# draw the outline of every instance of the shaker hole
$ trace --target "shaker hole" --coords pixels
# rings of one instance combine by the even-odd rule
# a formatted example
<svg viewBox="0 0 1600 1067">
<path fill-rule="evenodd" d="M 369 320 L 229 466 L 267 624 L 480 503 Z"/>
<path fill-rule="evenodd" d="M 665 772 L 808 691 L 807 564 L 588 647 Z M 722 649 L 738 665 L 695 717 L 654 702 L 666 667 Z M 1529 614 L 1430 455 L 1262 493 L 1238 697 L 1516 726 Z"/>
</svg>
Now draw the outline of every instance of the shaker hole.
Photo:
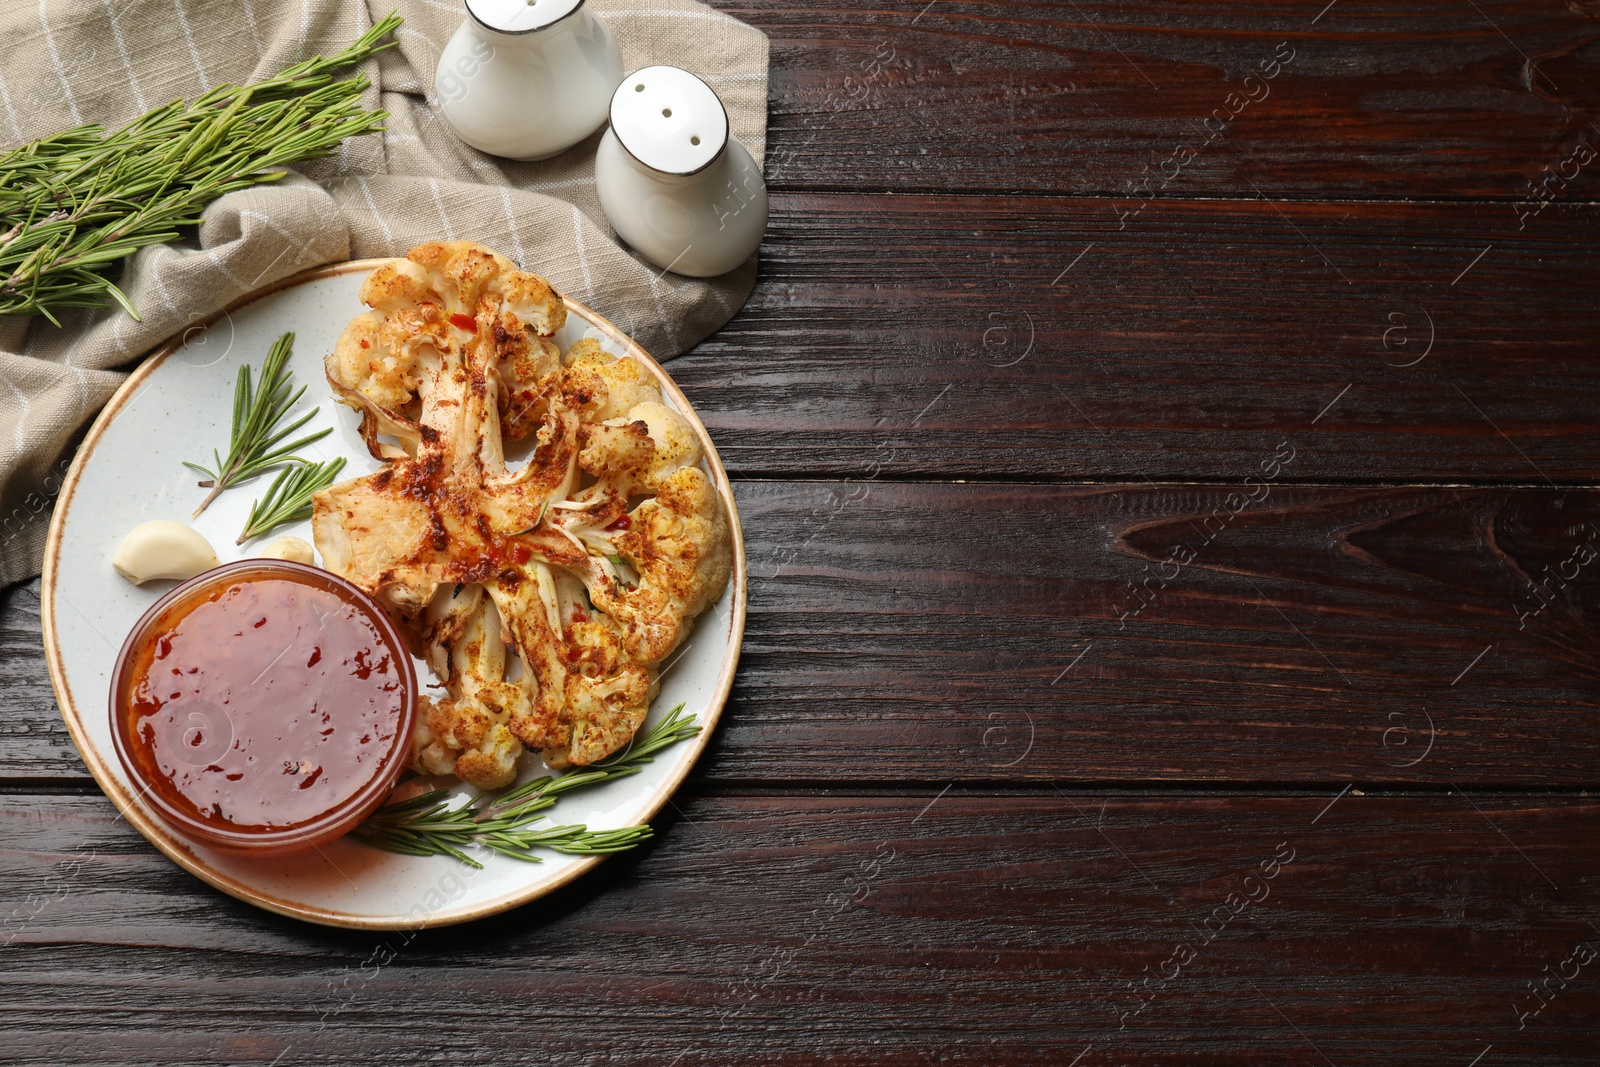
<svg viewBox="0 0 1600 1067">
<path fill-rule="evenodd" d="M 644 92 L 645 87 L 641 82 L 640 84 L 636 84 L 635 89 L 636 92 Z"/>
<path fill-rule="evenodd" d="M 690 140 L 691 144 L 697 146 L 701 143 L 701 139 L 697 135 L 691 137 Z"/>
<path fill-rule="evenodd" d="M 663 108 L 662 113 L 663 117 L 671 117 L 672 112 L 670 108 Z"/>
</svg>

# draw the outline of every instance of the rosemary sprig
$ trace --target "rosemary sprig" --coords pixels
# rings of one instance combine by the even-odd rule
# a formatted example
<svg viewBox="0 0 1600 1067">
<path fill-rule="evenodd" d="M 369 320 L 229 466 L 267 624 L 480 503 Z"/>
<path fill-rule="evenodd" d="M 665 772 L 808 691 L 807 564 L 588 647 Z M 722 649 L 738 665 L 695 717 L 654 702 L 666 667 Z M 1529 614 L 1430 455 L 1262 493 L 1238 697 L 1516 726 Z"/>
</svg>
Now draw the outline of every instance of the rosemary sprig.
<svg viewBox="0 0 1600 1067">
<path fill-rule="evenodd" d="M 461 807 L 449 808 L 449 790 L 441 789 L 380 807 L 352 836 L 381 849 L 413 856 L 448 855 L 477 869 L 483 866 L 461 850 L 472 843 L 517 860 L 540 862 L 540 857 L 529 850 L 542 847 L 569 854 L 608 854 L 628 850 L 653 836 L 649 825 L 590 832 L 583 824 L 534 828 L 564 792 L 636 774 L 657 752 L 701 732 L 693 714 L 685 716 L 681 702 L 655 727 L 614 762 L 543 777 L 514 788 L 492 799 L 483 794 Z"/>
<path fill-rule="evenodd" d="M 225 461 L 214 449 L 215 471 L 185 460 L 185 465 L 207 476 L 199 485 L 212 488 L 191 517 L 200 515 L 221 491 L 243 480 L 273 467 L 294 461 L 293 451 L 332 432 L 327 428 L 280 447 L 281 442 L 317 414 L 317 407 L 280 431 L 276 426 L 304 393 L 305 386 L 290 396 L 289 373 L 284 365 L 292 349 L 294 334 L 290 332 L 282 335 L 273 345 L 263 363 L 259 386 L 252 388 L 252 374 L 248 364 L 241 366 L 237 375 L 233 406 L 230 451 Z"/>
<path fill-rule="evenodd" d="M 236 544 L 242 545 L 245 541 L 265 533 L 279 525 L 309 517 L 312 512 L 312 496 L 331 485 L 346 461 L 342 456 L 326 463 L 315 463 L 295 458 L 276 477 L 264 497 L 256 501 Z"/>
<path fill-rule="evenodd" d="M 176 239 L 182 228 L 199 224 L 205 204 L 228 192 L 282 179 L 284 165 L 327 156 L 346 138 L 381 130 L 386 111 L 365 111 L 358 99 L 369 83 L 363 75 L 335 81 L 328 71 L 357 63 L 394 44 L 378 42 L 401 24 L 393 13 L 344 50 L 329 58 L 315 57 L 289 67 L 274 78 L 248 86 L 222 85 L 189 102 L 179 100 L 155 109 L 108 135 L 99 125 L 80 126 L 0 153 L 0 317 L 38 313 L 59 326 L 55 310 L 117 303 L 137 320 L 139 314 L 109 275 L 122 259 L 143 247 Z"/>
</svg>

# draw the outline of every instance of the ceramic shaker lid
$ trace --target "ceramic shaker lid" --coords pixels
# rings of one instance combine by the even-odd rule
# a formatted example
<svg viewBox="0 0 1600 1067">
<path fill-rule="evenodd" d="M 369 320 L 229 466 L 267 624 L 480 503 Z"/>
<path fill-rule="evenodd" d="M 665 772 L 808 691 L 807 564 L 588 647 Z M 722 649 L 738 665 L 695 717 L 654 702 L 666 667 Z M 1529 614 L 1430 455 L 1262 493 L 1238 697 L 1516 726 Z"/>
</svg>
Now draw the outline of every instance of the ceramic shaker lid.
<svg viewBox="0 0 1600 1067">
<path fill-rule="evenodd" d="M 701 171 L 719 156 L 726 145 L 729 134 L 727 114 L 716 92 L 696 75 L 672 66 L 654 66 L 641 69 L 626 77 L 613 95 L 610 108 L 611 127 L 624 148 L 643 165 L 668 174 L 686 175 Z"/>
<path fill-rule="evenodd" d="M 565 18 L 582 6 L 583 0 L 466 0 L 467 10 L 473 18 L 488 29 L 504 33 L 528 33 L 544 29 Z"/>
</svg>

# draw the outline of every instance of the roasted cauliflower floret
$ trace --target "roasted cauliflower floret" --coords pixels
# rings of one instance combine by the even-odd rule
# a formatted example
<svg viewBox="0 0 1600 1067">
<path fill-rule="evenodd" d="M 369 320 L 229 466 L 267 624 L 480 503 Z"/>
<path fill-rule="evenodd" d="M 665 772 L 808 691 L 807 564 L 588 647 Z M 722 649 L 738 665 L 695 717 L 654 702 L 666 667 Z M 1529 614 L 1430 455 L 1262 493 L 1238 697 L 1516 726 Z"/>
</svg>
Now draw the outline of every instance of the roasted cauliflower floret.
<svg viewBox="0 0 1600 1067">
<path fill-rule="evenodd" d="M 415 456 L 414 430 L 424 384 L 435 379 L 450 353 L 469 347 L 497 381 L 497 412 L 505 440 L 519 440 L 536 426 L 540 382 L 560 365 L 559 349 L 550 338 L 566 321 L 565 303 L 543 278 L 517 270 L 505 257 L 469 242 L 434 242 L 414 248 L 407 259 L 392 261 L 374 271 L 362 286 L 361 299 L 375 309 L 349 323 L 326 362 L 326 374 L 341 402 L 363 413 L 362 431 L 372 455 L 381 459 L 398 458 L 392 445 L 387 449 L 375 439 L 386 432 L 399 438 L 406 452 Z"/>
<path fill-rule="evenodd" d="M 515 779 L 524 748 L 537 749 L 553 768 L 594 763 L 626 746 L 648 715 L 661 664 L 727 583 L 731 556 L 729 523 L 702 463 L 702 445 L 689 420 L 663 403 L 659 385 L 645 362 L 611 356 L 593 339 L 579 340 L 561 355 L 552 337 L 565 324 L 566 304 L 548 283 L 489 250 L 467 242 L 431 242 L 374 271 L 361 290 L 372 310 L 350 323 L 327 362 L 328 379 L 342 402 L 362 412 L 362 433 L 381 470 L 326 489 L 314 497 L 313 534 L 327 566 L 375 596 L 404 623 L 448 693 L 423 698 L 411 764 L 424 774 L 455 774 L 481 789 L 499 788 Z M 530 436 L 534 451 L 515 471 L 506 465 L 503 442 Z"/>
<path fill-rule="evenodd" d="M 499 415 L 503 439 L 508 442 L 520 440 L 538 428 L 545 414 L 541 402 L 545 397 L 543 386 L 549 374 L 560 367 L 559 347 L 547 337 L 528 338 L 526 344 L 515 342 L 507 345 L 500 355 L 497 368 L 502 388 L 499 395 Z"/>
<path fill-rule="evenodd" d="M 349 394 L 356 392 L 393 418 L 404 418 L 415 397 L 428 356 L 436 358 L 439 347 L 447 342 L 446 322 L 423 270 L 406 259 L 380 266 L 362 285 L 361 298 L 376 310 L 355 318 L 342 333 L 325 367 L 331 382 L 341 387 L 340 400 L 355 407 Z"/>
<path fill-rule="evenodd" d="M 620 359 L 605 351 L 590 337 L 576 341 L 563 360 L 568 367 L 589 370 L 595 373 L 604 386 L 605 395 L 593 412 L 594 421 L 602 422 L 619 418 L 639 404 L 649 401 L 661 402 L 660 387 L 648 369 L 636 359 Z"/>
<path fill-rule="evenodd" d="M 541 754 L 549 765 L 556 768 L 593 763 L 622 748 L 642 725 L 658 688 L 651 671 L 626 661 L 615 625 L 602 616 L 592 617 L 580 614 L 583 621 L 575 621 L 567 630 L 566 655 L 568 663 L 567 700 L 571 715 L 559 743 L 545 746 Z"/>
<path fill-rule="evenodd" d="M 627 528 L 610 535 L 609 542 L 639 578 L 636 586 L 619 581 L 599 582 L 590 590 L 596 607 L 619 622 L 628 657 L 636 662 L 659 663 L 679 645 L 692 619 L 720 596 L 730 575 L 731 561 L 728 524 L 709 478 L 697 467 L 683 467 L 663 478 L 657 496 L 640 504 L 629 516 Z"/>
<path fill-rule="evenodd" d="M 529 698 L 525 685 L 505 680 L 508 658 L 498 615 L 479 587 L 464 587 L 458 592 L 440 591 L 419 618 L 430 665 L 441 675 L 451 696 L 444 698 L 423 697 L 419 701 L 419 723 L 413 739 L 413 769 L 430 774 L 454 774 L 480 789 L 497 789 L 514 780 L 523 747 L 509 727 L 511 721 L 528 710 Z"/>
<path fill-rule="evenodd" d="M 703 458 L 703 453 L 699 442 L 688 422 L 675 411 L 658 402 L 650 401 L 637 405 L 628 412 L 627 418 L 635 422 L 643 422 L 653 445 L 652 457 L 645 479 L 646 485 L 653 488 L 659 485 L 666 476 L 683 467 L 699 466 Z"/>
<path fill-rule="evenodd" d="M 581 337 L 573 342 L 561 358 L 562 364 L 569 367 L 582 364 L 586 362 L 593 363 L 596 356 L 607 356 L 599 341 L 593 337 Z"/>
<path fill-rule="evenodd" d="M 374 312 L 356 318 L 346 327 L 336 345 L 333 370 L 342 381 L 376 404 L 397 412 L 403 409 L 414 399 L 419 380 L 414 358 L 406 351 L 397 352 L 387 347 L 380 335 L 383 319 L 380 313 Z"/>
<path fill-rule="evenodd" d="M 580 442 L 583 446 L 578 458 L 578 466 L 586 472 L 596 475 L 609 475 L 631 480 L 633 476 L 642 475 L 652 465 L 655 455 L 655 447 L 644 422 L 636 421 L 613 425 L 585 425 L 580 432 Z"/>
<path fill-rule="evenodd" d="M 455 775 L 479 789 L 497 789 L 509 784 L 515 779 L 523 746 L 505 724 L 495 721 L 481 709 L 462 705 L 451 698 L 435 699 L 425 696 L 419 700 L 419 720 L 414 734 L 412 768 L 421 773 L 436 775 Z"/>
<path fill-rule="evenodd" d="M 359 294 L 361 301 L 380 312 L 391 313 L 414 307 L 421 303 L 437 301 L 438 297 L 435 278 L 422 264 L 409 257 L 391 261 L 374 271 L 364 282 Z"/>
<path fill-rule="evenodd" d="M 566 309 L 564 301 L 544 279 L 536 275 L 519 271 L 501 269 L 491 289 L 497 294 L 506 312 L 537 335 L 544 337 L 552 336 L 566 324 Z M 510 330 L 510 323 L 502 321 L 506 328 Z"/>
</svg>

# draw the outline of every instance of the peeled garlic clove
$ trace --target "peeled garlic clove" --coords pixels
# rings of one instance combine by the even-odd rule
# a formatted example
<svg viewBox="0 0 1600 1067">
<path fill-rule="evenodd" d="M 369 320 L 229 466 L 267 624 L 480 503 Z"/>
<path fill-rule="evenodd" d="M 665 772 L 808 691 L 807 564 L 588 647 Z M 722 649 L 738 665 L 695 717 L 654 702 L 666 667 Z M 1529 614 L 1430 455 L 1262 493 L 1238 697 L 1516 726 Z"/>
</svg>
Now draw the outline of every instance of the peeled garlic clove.
<svg viewBox="0 0 1600 1067">
<path fill-rule="evenodd" d="M 313 547 L 303 539 L 285 536 L 277 538 L 256 554 L 255 558 L 263 558 L 289 561 L 309 565 L 315 565 L 315 557 Z"/>
<path fill-rule="evenodd" d="M 203 536 L 189 526 L 171 520 L 153 520 L 138 525 L 125 536 L 113 556 L 112 565 L 121 574 L 136 585 L 158 579 L 172 579 L 185 580 L 218 565 L 218 560 L 211 546 Z"/>
</svg>

